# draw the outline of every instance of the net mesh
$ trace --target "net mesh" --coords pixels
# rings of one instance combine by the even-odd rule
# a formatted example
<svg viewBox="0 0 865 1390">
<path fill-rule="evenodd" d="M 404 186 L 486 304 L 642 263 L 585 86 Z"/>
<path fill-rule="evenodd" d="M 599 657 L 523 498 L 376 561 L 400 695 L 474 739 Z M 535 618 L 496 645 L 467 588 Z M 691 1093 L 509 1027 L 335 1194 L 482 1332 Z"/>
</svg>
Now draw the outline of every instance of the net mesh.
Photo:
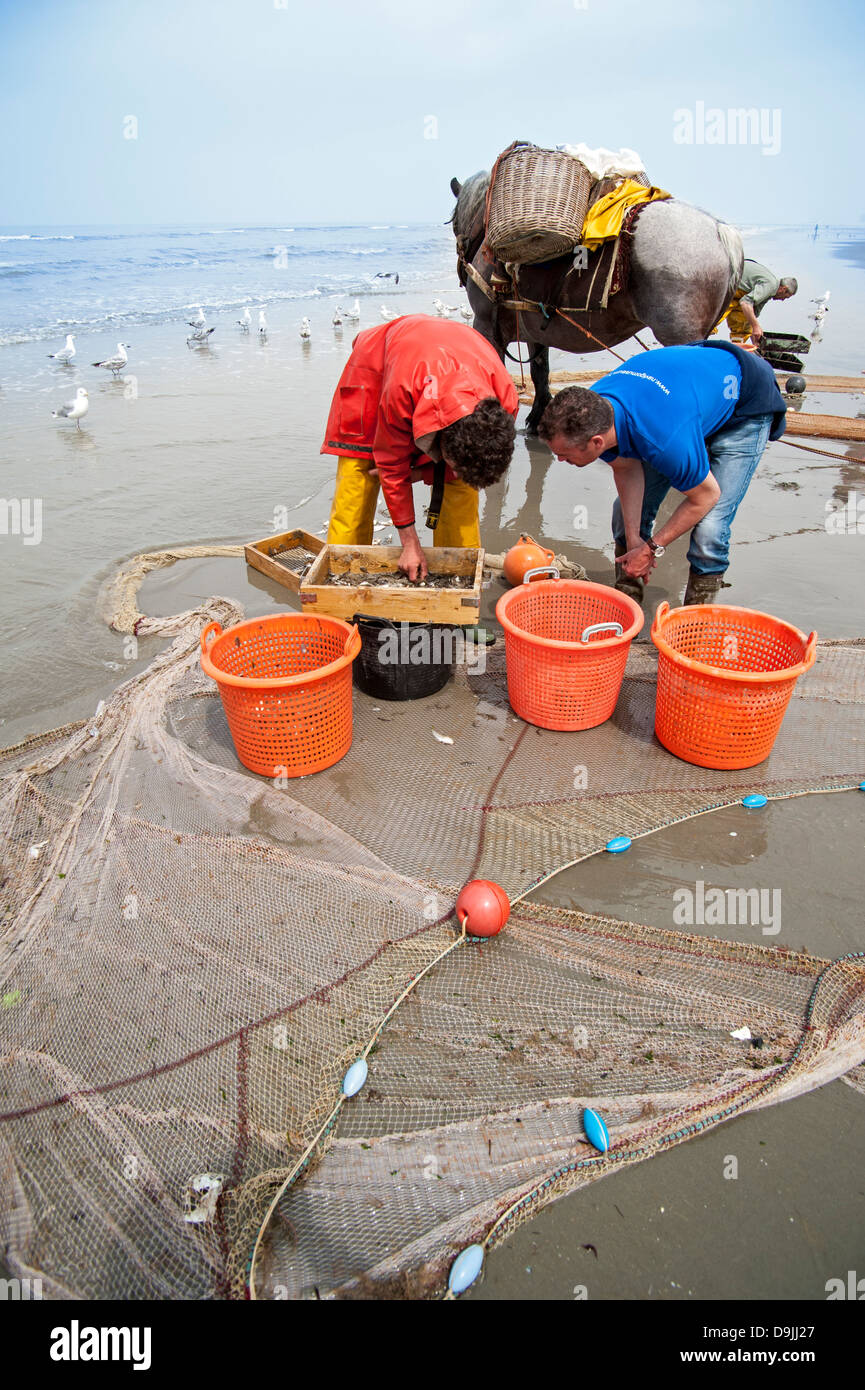
<svg viewBox="0 0 865 1390">
<path fill-rule="evenodd" d="M 492 1246 L 543 1204 L 753 1107 L 774 1103 L 847 1073 L 860 1086 L 865 1047 L 865 963 L 729 942 L 550 908 L 525 896 L 562 868 L 600 850 L 614 834 L 638 835 L 739 800 L 756 773 L 711 772 L 675 760 L 653 741 L 654 650 L 635 647 L 613 719 L 582 734 L 550 734 L 516 720 L 507 702 L 503 650 L 491 649 L 485 672 L 462 668 L 446 691 L 417 703 L 383 705 L 355 692 L 354 744 L 344 761 L 310 779 L 269 782 L 238 765 L 216 690 L 198 667 L 198 635 L 208 621 L 239 621 L 238 605 L 216 598 L 197 611 L 146 624 L 174 639 L 146 670 L 118 688 L 95 719 L 48 733 L 0 754 L 3 908 L 0 930 L 0 1247 L 12 1275 L 40 1277 L 49 1298 L 418 1297 L 441 1294 L 451 1260 L 470 1241 Z M 771 797 L 858 786 L 865 748 L 865 647 L 852 643 L 821 646 L 815 669 L 798 685 L 778 742 L 757 783 Z M 506 932 L 484 944 L 460 936 L 451 913 L 460 886 L 477 875 L 499 881 L 516 903 Z M 584 1105 L 603 1110 L 615 1142 L 603 1158 L 581 1141 Z M 361 1055 L 369 1061 L 369 1082 L 349 1101 L 340 1095 L 344 1072 Z M 128 588 L 114 585 L 118 626 L 142 623 Z M 728 1035 L 745 1017 L 764 1047 L 746 1050 Z M 218 1196 L 204 1211 L 193 1182 L 215 1174 Z"/>
</svg>

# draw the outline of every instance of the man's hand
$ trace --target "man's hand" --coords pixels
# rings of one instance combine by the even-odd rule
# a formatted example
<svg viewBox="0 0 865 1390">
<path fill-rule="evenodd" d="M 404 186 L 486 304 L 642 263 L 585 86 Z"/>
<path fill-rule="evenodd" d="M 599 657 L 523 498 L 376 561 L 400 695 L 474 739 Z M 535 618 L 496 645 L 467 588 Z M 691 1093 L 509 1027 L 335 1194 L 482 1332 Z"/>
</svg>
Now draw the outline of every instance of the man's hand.
<svg viewBox="0 0 865 1390">
<path fill-rule="evenodd" d="M 758 322 L 751 330 L 750 337 L 751 341 L 755 344 L 758 344 L 764 335 L 764 331 Z"/>
<path fill-rule="evenodd" d="M 428 565 L 419 542 L 415 527 L 411 526 L 407 528 L 402 528 L 399 533 L 402 544 L 402 550 L 398 564 L 399 570 L 407 575 L 410 581 L 415 582 L 428 576 Z"/>
<path fill-rule="evenodd" d="M 657 561 L 652 550 L 644 541 L 640 541 L 635 547 L 629 550 L 616 561 L 627 575 L 634 578 L 648 578 Z"/>
</svg>

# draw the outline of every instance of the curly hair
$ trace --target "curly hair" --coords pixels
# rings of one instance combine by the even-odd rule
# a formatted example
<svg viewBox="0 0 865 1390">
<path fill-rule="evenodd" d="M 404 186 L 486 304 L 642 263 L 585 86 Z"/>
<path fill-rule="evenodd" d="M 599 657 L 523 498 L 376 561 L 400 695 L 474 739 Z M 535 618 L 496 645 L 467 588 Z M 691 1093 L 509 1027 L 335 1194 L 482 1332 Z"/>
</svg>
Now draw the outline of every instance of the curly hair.
<svg viewBox="0 0 865 1390">
<path fill-rule="evenodd" d="M 515 420 L 494 396 L 480 401 L 473 412 L 443 429 L 439 435 L 439 446 L 443 455 L 457 470 L 460 478 L 474 488 L 487 487 L 499 480 L 511 463 L 515 437 Z"/>
<path fill-rule="evenodd" d="M 556 436 L 564 436 L 569 443 L 579 448 L 584 447 L 593 436 L 602 434 L 614 424 L 613 410 L 608 400 L 588 388 L 572 387 L 560 391 L 547 406 L 538 427 L 538 435 L 548 443 Z"/>
</svg>

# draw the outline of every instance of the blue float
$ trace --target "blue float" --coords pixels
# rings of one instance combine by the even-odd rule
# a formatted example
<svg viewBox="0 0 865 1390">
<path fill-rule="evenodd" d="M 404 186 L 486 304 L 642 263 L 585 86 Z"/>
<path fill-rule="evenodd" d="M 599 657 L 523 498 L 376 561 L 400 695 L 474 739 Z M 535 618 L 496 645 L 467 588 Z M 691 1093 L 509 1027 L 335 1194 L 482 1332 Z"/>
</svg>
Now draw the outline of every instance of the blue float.
<svg viewBox="0 0 865 1390">
<path fill-rule="evenodd" d="M 767 795 L 757 793 L 746 795 L 742 800 L 742 805 L 749 809 L 756 809 L 764 807 L 768 801 Z"/>
<path fill-rule="evenodd" d="M 451 1267 L 448 1280 L 449 1291 L 454 1294 L 460 1294 L 473 1284 L 480 1272 L 484 1261 L 484 1247 L 479 1244 L 473 1244 L 461 1252 Z"/>
<path fill-rule="evenodd" d="M 600 1152 L 605 1153 L 609 1150 L 610 1144 L 609 1134 L 605 1123 L 601 1116 L 592 1109 L 586 1108 L 583 1113 L 583 1127 L 586 1138 Z"/>
<path fill-rule="evenodd" d="M 356 1061 L 345 1074 L 342 1085 L 343 1096 L 351 1097 L 358 1093 L 366 1082 L 368 1075 L 368 1065 L 365 1059 L 361 1058 Z"/>
<path fill-rule="evenodd" d="M 614 837 L 614 838 L 607 842 L 605 847 L 606 851 L 615 854 L 621 853 L 627 851 L 631 846 L 632 842 L 630 838 L 624 835 Z"/>
<path fill-rule="evenodd" d="M 865 780 L 863 780 L 859 785 L 859 789 L 863 791 L 865 791 Z"/>
</svg>

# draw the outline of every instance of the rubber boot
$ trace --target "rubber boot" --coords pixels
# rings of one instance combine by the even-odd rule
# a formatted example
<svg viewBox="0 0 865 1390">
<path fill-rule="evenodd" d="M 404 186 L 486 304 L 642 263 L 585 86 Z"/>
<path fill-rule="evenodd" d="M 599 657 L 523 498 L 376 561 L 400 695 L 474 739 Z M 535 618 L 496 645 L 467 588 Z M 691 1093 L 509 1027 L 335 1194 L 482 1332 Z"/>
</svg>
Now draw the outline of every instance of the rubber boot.
<svg viewBox="0 0 865 1390">
<path fill-rule="evenodd" d="M 614 587 L 619 591 L 642 605 L 644 596 L 645 580 L 641 578 L 636 578 L 625 574 L 620 565 L 616 564 L 615 569 L 615 580 Z M 615 553 L 617 557 L 626 553 L 626 547 L 616 541 L 615 546 Z"/>
<path fill-rule="evenodd" d="M 724 587 L 730 587 L 724 581 L 724 572 L 705 574 L 699 574 L 691 568 L 683 600 L 683 606 L 703 604 L 711 604 L 715 599 L 720 589 Z"/>
</svg>

